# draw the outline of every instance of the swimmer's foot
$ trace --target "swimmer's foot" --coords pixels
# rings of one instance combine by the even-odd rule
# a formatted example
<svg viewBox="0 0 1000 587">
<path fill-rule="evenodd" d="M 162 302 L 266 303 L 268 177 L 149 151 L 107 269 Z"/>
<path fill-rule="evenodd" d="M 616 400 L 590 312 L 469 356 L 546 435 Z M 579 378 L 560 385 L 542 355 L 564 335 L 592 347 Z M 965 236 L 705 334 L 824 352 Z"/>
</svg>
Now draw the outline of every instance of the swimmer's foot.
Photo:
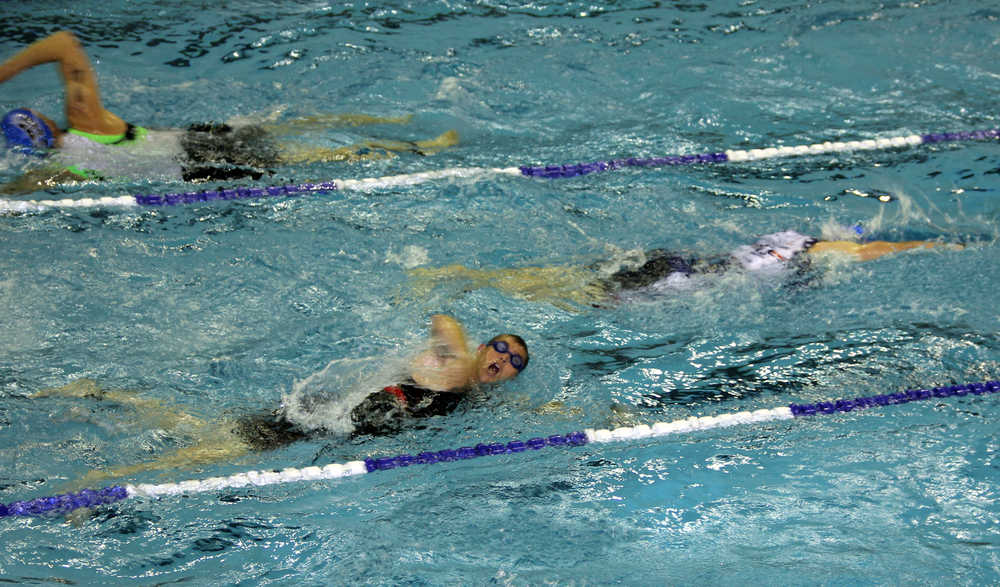
<svg viewBox="0 0 1000 587">
<path fill-rule="evenodd" d="M 450 130 L 431 140 L 417 141 L 413 143 L 418 150 L 416 152 L 422 155 L 432 154 L 440 150 L 454 146 L 459 143 L 459 136 L 456 130 Z"/>
</svg>

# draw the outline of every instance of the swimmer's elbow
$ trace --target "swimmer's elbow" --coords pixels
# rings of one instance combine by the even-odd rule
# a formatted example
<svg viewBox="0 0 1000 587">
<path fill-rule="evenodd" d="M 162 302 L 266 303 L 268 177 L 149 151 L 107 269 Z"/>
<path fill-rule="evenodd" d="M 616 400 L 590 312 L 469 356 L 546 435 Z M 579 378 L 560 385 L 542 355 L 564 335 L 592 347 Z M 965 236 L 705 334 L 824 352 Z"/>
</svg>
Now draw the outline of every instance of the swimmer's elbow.
<svg viewBox="0 0 1000 587">
<path fill-rule="evenodd" d="M 54 33 L 49 37 L 60 42 L 79 43 L 78 39 L 75 34 L 71 31 L 67 29 L 63 29 Z"/>
</svg>

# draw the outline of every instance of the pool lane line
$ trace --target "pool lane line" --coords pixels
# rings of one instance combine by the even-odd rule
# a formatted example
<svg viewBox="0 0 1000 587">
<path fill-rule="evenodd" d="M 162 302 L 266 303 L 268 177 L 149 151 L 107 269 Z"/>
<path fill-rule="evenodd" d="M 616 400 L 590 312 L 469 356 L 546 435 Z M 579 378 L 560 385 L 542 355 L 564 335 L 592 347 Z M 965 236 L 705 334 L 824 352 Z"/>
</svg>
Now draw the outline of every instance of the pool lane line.
<svg viewBox="0 0 1000 587">
<path fill-rule="evenodd" d="M 1000 391 L 1000 381 L 988 381 L 968 384 L 909 390 L 903 392 L 806 404 L 794 404 L 784 407 L 702 417 L 613 429 L 587 430 L 505 443 L 478 444 L 470 447 L 347 462 L 301 468 L 288 468 L 277 471 L 250 471 L 229 476 L 162 484 L 117 485 L 95 490 L 87 490 L 0 505 L 0 517 L 21 517 L 63 513 L 79 508 L 113 503 L 135 497 L 157 498 L 238 488 L 342 478 L 405 467 L 463 460 L 480 457 L 529 452 L 548 447 L 556 448 L 581 446 L 591 443 L 631 441 L 743 425 L 849 412 L 931 399 L 940 399 L 957 396 L 992 394 Z"/>
<path fill-rule="evenodd" d="M 980 130 L 909 135 L 875 139 L 818 143 L 802 145 L 645 158 L 623 158 L 564 165 L 524 166 L 499 168 L 461 167 L 389 176 L 264 187 L 245 187 L 157 194 L 139 194 L 117 197 L 46 200 L 14 200 L 0 199 L 0 213 L 41 211 L 51 208 L 142 207 L 158 207 L 224 200 L 294 197 L 308 194 L 350 190 L 369 191 L 424 183 L 444 179 L 464 179 L 479 180 L 498 175 L 534 177 L 551 179 L 575 177 L 633 167 L 649 168 L 734 163 L 855 151 L 869 151 L 906 148 L 929 144 L 1000 139 L 1000 129 Z"/>
</svg>

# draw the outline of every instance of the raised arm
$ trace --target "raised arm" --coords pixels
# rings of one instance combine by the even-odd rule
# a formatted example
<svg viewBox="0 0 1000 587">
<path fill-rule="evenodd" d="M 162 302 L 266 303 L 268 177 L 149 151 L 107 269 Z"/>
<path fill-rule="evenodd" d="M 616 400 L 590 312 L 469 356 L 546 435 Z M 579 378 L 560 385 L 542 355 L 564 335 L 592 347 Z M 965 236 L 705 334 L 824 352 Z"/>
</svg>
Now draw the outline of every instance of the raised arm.
<svg viewBox="0 0 1000 587">
<path fill-rule="evenodd" d="M 438 391 L 450 391 L 463 390 L 469 387 L 473 369 L 472 356 L 467 347 L 464 331 L 459 323 L 449 316 L 438 314 L 431 317 L 429 347 L 414 358 L 410 367 L 410 377 L 422 387 Z"/>
<path fill-rule="evenodd" d="M 111 135 L 123 133 L 127 127 L 123 120 L 103 107 L 100 97 L 97 80 L 88 57 L 74 35 L 67 31 L 60 31 L 32 44 L 0 65 L 0 84 L 27 69 L 50 62 L 57 63 L 64 81 L 66 118 L 71 127 L 90 133 Z"/>
<path fill-rule="evenodd" d="M 465 357 L 469 352 L 463 327 L 452 317 L 441 314 L 436 314 L 431 317 L 431 332 L 432 344 L 437 354 L 458 357 Z"/>
</svg>

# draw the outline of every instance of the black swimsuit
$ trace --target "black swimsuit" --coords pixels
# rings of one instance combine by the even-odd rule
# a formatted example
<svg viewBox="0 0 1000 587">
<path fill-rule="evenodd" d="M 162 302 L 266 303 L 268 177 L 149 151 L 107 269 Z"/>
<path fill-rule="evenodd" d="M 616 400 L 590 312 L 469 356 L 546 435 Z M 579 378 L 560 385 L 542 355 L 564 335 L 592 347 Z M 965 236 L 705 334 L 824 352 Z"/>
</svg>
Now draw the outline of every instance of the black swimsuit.
<svg viewBox="0 0 1000 587">
<path fill-rule="evenodd" d="M 368 396 L 351 411 L 351 419 L 355 426 L 355 435 L 360 434 L 385 435 L 397 432 L 411 419 L 449 414 L 457 408 L 465 394 L 460 392 L 440 392 L 421 387 L 411 380 L 396 386 L 389 386 Z"/>
<path fill-rule="evenodd" d="M 298 441 L 309 438 L 313 435 L 288 420 L 282 411 L 261 413 L 244 416 L 237 421 L 234 431 L 250 448 L 256 451 L 265 451 L 278 449 Z"/>
<path fill-rule="evenodd" d="M 352 435 L 391 435 L 402 429 L 410 420 L 448 414 L 455 410 L 466 394 L 458 392 L 439 392 L 421 387 L 411 380 L 398 385 L 390 386 L 369 395 L 351 411 L 351 420 L 355 427 Z M 298 441 L 318 436 L 322 431 L 307 431 L 289 420 L 283 412 L 277 411 L 247 415 L 237 420 L 234 432 L 253 450 L 262 451 L 278 449 Z"/>
<path fill-rule="evenodd" d="M 205 181 L 230 180 L 246 178 L 259 179 L 266 173 L 270 173 L 267 168 L 276 166 L 280 161 L 277 145 L 269 134 L 261 126 L 247 126 L 234 128 L 226 124 L 200 123 L 189 126 L 180 141 L 186 157 L 182 171 L 182 176 L 185 181 Z"/>
<path fill-rule="evenodd" d="M 646 287 L 675 273 L 688 276 L 695 272 L 694 265 L 696 261 L 658 248 L 647 253 L 647 261 L 640 267 L 634 270 L 621 270 L 610 276 L 607 280 L 606 285 L 610 285 L 612 290 L 616 287 L 622 290 L 631 290 Z"/>
</svg>

